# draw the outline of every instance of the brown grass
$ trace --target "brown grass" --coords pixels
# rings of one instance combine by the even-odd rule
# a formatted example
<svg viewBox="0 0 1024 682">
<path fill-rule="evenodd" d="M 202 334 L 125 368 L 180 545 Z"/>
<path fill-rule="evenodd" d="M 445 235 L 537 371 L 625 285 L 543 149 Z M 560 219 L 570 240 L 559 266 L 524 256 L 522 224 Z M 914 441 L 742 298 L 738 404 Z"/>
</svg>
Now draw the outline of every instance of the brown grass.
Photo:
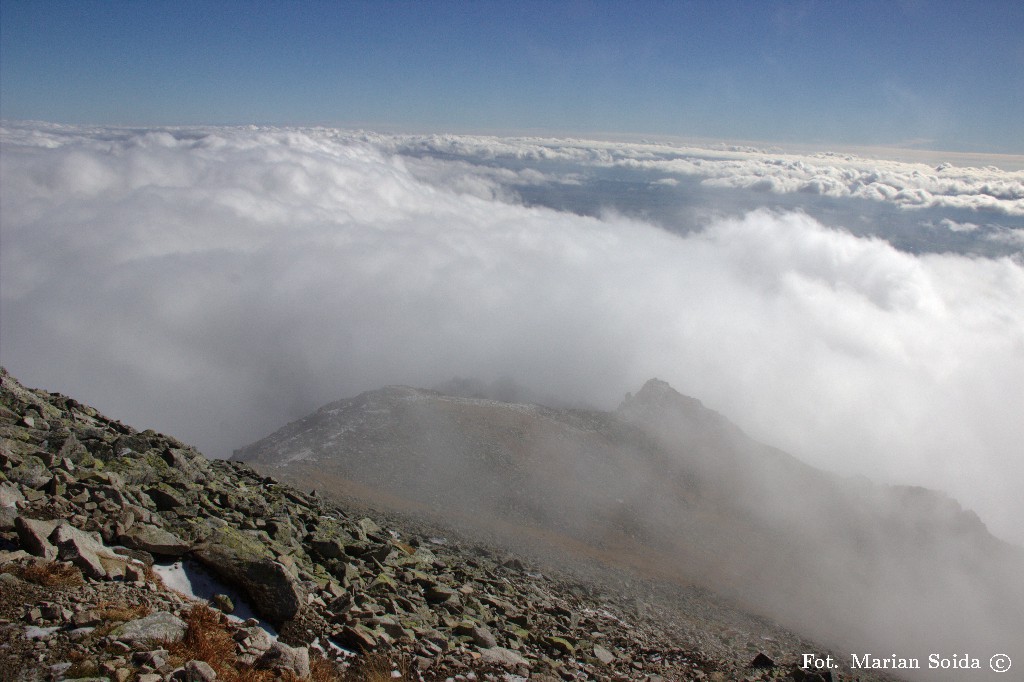
<svg viewBox="0 0 1024 682">
<path fill-rule="evenodd" d="M 265 670 L 238 663 L 236 655 L 236 644 L 231 635 L 226 617 L 220 612 L 205 605 L 195 605 L 186 616 L 187 631 L 182 641 L 164 644 L 174 665 L 181 665 L 190 660 L 200 660 L 209 664 L 217 674 L 217 682 L 297 682 L 297 678 L 289 672 Z M 363 659 L 349 671 L 341 672 L 335 664 L 323 658 L 315 651 L 310 651 L 310 682 L 397 682 L 411 681 L 407 663 L 403 660 L 396 662 L 381 654 L 373 654 Z M 401 674 L 401 678 L 392 678 L 392 671 L 397 669 Z"/>
<path fill-rule="evenodd" d="M 204 605 L 195 605 L 186 616 L 187 630 L 182 640 L 166 645 L 170 655 L 179 664 L 192 660 L 199 660 L 207 663 L 217 672 L 217 679 L 227 682 L 242 682 L 247 679 L 256 682 L 271 681 L 275 678 L 268 671 L 240 670 L 236 660 L 236 646 L 223 620 L 221 613 Z"/>
<path fill-rule="evenodd" d="M 125 622 L 138 619 L 147 616 L 152 611 L 148 606 L 141 604 L 128 604 L 121 602 L 103 602 L 97 605 L 96 610 L 101 618 L 106 621 L 118 621 Z"/>
<path fill-rule="evenodd" d="M 46 562 L 44 563 L 33 563 L 8 571 L 27 581 L 46 587 L 75 587 L 83 585 L 85 581 L 80 569 L 72 565 L 58 562 Z"/>
<path fill-rule="evenodd" d="M 383 654 L 369 654 L 364 658 L 350 671 L 342 679 L 346 682 L 396 682 L 405 682 L 412 679 L 409 673 L 408 663 L 404 658 L 396 661 Z M 397 669 L 400 674 L 399 678 L 392 677 L 392 671 Z"/>
</svg>

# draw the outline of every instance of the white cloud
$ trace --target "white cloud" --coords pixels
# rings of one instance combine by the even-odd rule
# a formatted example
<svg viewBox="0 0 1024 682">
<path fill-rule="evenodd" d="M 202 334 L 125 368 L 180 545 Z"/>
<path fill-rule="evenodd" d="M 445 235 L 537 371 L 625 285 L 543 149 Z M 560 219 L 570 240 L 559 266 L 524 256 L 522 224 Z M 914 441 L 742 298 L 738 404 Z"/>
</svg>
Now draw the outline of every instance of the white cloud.
<svg viewBox="0 0 1024 682">
<path fill-rule="evenodd" d="M 832 230 L 801 213 L 752 212 L 740 218 L 712 220 L 685 238 L 621 216 L 590 218 L 511 204 L 501 187 L 552 181 L 532 170 L 476 172 L 470 165 L 394 156 L 410 139 L 326 130 L 221 129 L 137 131 L 10 125 L 3 130 L 0 275 L 2 362 L 24 382 L 70 393 L 138 426 L 164 429 L 221 456 L 326 402 L 388 383 L 430 384 L 456 376 L 511 377 L 536 389 L 609 407 L 653 375 L 719 409 L 756 436 L 827 468 L 949 490 L 1005 536 L 1023 541 L 1019 523 L 1024 508 L 1014 483 L 1024 478 L 1019 445 L 1024 439 L 1024 267 L 1010 260 L 906 254 L 881 241 Z M 653 159 L 664 173 L 663 147 L 572 142 L 556 149 L 530 141 L 451 137 L 427 140 L 424 146 L 538 158 L 546 153 L 584 164 Z M 871 175 L 833 161 L 781 160 L 760 178 L 792 192 L 821 173 L 820 194 L 853 185 L 897 188 L 896 173 Z M 677 159 L 724 180 L 722 161 L 736 162 L 735 172 L 774 165 L 745 151 L 723 151 L 718 157 Z M 996 181 L 992 170 L 990 201 L 1018 201 Z M 961 170 L 958 182 L 977 182 L 980 174 Z M 913 194 L 932 181 L 896 190 Z"/>
<path fill-rule="evenodd" d="M 734 146 L 704 147 L 532 138 L 454 137 L 456 136 L 390 136 L 385 143 L 391 150 L 490 159 L 549 161 L 556 160 L 583 165 L 643 169 L 684 176 L 700 177 L 707 186 L 761 190 L 780 194 L 800 192 L 831 197 L 854 197 L 893 203 L 905 208 L 954 208 L 986 211 L 1013 216 L 1024 216 L 1024 171 L 1008 171 L 993 167 L 958 167 L 946 162 L 936 166 L 831 153 L 801 154 Z"/>
</svg>

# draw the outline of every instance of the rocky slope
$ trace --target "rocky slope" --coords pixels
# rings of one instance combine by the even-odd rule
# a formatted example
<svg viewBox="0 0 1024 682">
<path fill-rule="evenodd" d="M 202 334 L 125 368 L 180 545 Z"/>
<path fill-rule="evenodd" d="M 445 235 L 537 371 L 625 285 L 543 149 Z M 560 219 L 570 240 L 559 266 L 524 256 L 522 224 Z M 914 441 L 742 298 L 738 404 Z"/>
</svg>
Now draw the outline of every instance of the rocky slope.
<svg viewBox="0 0 1024 682">
<path fill-rule="evenodd" d="M 608 572 L 590 580 L 528 562 L 501 549 L 416 520 L 390 516 L 370 517 L 283 484 L 241 462 L 212 461 L 171 437 L 131 428 L 65 396 L 24 388 L 4 370 L 0 374 L 0 680 L 94 679 L 149 682 L 179 680 L 340 679 L 376 651 L 385 654 L 384 679 L 395 669 L 408 679 L 715 680 L 824 679 L 794 667 L 794 651 L 826 652 L 761 619 L 753 618 L 704 593 Z M 256 620 L 228 621 L 232 600 L 217 596 L 216 611 L 165 588 L 154 566 L 172 561 L 196 562 L 241 593 L 280 636 L 272 639 Z"/>
<path fill-rule="evenodd" d="M 1018 653 L 1024 638 L 1024 552 L 991 536 L 977 516 L 940 492 L 840 478 L 802 463 L 786 453 L 753 441 L 724 417 L 654 379 L 612 412 L 552 408 L 449 395 L 406 387 L 390 387 L 334 402 L 233 455 L 294 484 L 373 501 L 376 505 L 462 525 L 471 535 L 486 536 L 564 565 L 601 564 L 646 579 L 706 587 L 816 639 L 862 651 L 925 658 L 935 652 Z"/>
</svg>

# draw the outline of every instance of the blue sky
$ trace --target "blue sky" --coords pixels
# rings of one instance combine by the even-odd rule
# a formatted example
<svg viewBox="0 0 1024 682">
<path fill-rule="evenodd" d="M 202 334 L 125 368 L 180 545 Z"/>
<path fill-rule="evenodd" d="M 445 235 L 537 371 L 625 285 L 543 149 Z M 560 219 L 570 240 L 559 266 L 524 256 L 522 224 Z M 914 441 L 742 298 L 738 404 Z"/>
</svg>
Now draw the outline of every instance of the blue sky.
<svg viewBox="0 0 1024 682">
<path fill-rule="evenodd" d="M 623 133 L 844 145 L 897 145 L 961 151 L 1024 153 L 1024 4 L 1016 0 L 976 2 L 571 2 L 503 3 L 407 2 L 28 2 L 5 0 L 0 6 L 0 114 L 5 118 L 87 123 L 153 124 L 242 123 L 354 126 L 440 131 Z"/>
</svg>

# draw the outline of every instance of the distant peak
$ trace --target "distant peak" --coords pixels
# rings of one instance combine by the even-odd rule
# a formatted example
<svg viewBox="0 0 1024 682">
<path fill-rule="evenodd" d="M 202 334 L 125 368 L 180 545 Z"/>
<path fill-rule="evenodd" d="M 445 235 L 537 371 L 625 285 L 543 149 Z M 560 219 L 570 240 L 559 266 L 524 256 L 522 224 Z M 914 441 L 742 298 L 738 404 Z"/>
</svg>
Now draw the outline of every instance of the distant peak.
<svg viewBox="0 0 1024 682">
<path fill-rule="evenodd" d="M 635 395 L 627 393 L 617 411 L 620 415 L 632 418 L 670 413 L 695 416 L 699 415 L 705 417 L 712 415 L 719 416 L 704 406 L 700 400 L 684 395 L 675 390 L 668 382 L 655 378 L 651 378 L 643 386 Z"/>
<path fill-rule="evenodd" d="M 646 382 L 636 396 L 637 399 L 644 401 L 654 401 L 658 402 L 668 399 L 674 399 L 677 397 L 685 397 L 678 392 L 667 382 L 656 378 L 652 378 Z"/>
</svg>

